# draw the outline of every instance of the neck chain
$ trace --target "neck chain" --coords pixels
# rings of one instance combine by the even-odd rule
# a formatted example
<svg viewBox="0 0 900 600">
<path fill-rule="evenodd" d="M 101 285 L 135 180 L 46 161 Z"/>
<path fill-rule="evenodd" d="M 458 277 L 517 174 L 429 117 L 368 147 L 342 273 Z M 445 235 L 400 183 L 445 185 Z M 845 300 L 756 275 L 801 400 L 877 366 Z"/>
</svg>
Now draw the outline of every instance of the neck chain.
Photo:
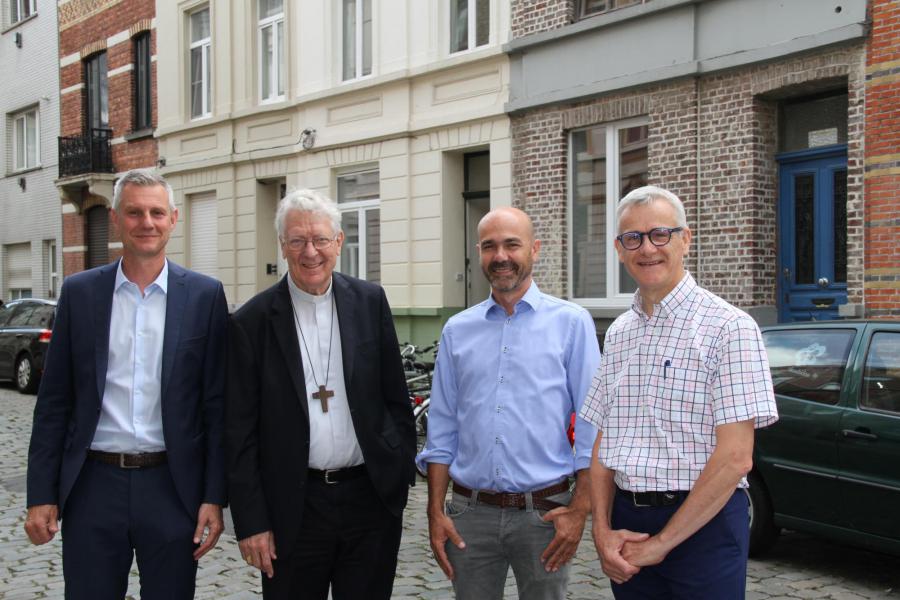
<svg viewBox="0 0 900 600">
<path fill-rule="evenodd" d="M 332 306 L 330 327 L 327 364 L 324 384 L 319 384 L 315 371 L 312 357 L 305 339 L 293 301 L 291 302 L 292 310 L 297 327 L 300 332 L 302 342 L 308 357 L 311 370 L 315 385 L 318 387 L 318 391 L 312 394 L 313 398 L 319 400 L 321 404 L 323 412 L 328 412 L 328 398 L 335 396 L 333 390 L 326 389 L 330 373 L 330 366 L 332 351 L 333 331 L 335 307 L 334 296 L 332 290 L 331 306 Z"/>
</svg>

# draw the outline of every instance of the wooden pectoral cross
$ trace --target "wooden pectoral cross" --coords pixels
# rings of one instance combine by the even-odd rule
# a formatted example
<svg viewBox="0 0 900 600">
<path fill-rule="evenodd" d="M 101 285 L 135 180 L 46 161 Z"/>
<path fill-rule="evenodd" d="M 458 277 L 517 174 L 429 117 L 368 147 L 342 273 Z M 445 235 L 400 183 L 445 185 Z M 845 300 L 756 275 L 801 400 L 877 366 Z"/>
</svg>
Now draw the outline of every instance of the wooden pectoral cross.
<svg viewBox="0 0 900 600">
<path fill-rule="evenodd" d="M 319 400 L 321 404 L 323 413 L 328 413 L 328 399 L 334 396 L 334 391 L 326 389 L 324 385 L 318 385 L 318 391 L 312 394 L 312 398 Z"/>
</svg>

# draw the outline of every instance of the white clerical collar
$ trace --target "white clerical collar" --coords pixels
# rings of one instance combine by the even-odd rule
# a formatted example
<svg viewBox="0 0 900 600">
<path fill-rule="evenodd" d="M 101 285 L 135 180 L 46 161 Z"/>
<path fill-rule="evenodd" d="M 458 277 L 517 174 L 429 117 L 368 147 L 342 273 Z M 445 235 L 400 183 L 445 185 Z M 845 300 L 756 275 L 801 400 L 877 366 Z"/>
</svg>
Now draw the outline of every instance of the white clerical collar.
<svg viewBox="0 0 900 600">
<path fill-rule="evenodd" d="M 332 287 L 333 279 L 329 281 L 329 285 L 325 293 L 318 295 L 311 294 L 299 288 L 288 273 L 287 277 L 290 293 L 293 301 L 304 302 L 312 304 L 319 304 L 331 302 L 332 292 Z"/>
</svg>

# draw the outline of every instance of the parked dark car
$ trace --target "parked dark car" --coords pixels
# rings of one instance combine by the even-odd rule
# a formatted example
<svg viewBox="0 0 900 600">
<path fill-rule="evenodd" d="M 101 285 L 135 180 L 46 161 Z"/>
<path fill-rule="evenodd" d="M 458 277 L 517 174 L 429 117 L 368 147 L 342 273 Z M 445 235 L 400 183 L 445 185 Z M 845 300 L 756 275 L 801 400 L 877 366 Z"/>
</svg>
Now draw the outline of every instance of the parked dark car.
<svg viewBox="0 0 900 600">
<path fill-rule="evenodd" d="M 751 509 L 751 555 L 760 555 L 774 543 L 782 527 L 807 532 L 862 547 L 900 555 L 900 322 L 872 321 L 831 321 L 798 323 L 763 328 L 780 417 L 778 423 L 757 432 L 753 470 L 749 476 Z"/>
<path fill-rule="evenodd" d="M 19 391 L 23 393 L 36 393 L 44 367 L 44 360 L 51 336 L 57 302 L 38 299 L 24 299 L 10 302 L 0 307 L 0 379 L 9 379 L 14 381 Z"/>
</svg>

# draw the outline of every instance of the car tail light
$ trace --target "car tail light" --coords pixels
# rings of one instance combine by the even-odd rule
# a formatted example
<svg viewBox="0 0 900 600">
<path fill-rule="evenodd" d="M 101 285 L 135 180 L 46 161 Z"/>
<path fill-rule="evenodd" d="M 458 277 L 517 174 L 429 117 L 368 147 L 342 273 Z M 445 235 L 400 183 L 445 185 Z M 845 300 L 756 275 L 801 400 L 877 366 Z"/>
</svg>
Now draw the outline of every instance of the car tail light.
<svg viewBox="0 0 900 600">
<path fill-rule="evenodd" d="M 45 329 L 40 332 L 38 339 L 39 342 L 49 342 L 51 338 L 52 332 L 53 331 L 49 330 Z"/>
</svg>

